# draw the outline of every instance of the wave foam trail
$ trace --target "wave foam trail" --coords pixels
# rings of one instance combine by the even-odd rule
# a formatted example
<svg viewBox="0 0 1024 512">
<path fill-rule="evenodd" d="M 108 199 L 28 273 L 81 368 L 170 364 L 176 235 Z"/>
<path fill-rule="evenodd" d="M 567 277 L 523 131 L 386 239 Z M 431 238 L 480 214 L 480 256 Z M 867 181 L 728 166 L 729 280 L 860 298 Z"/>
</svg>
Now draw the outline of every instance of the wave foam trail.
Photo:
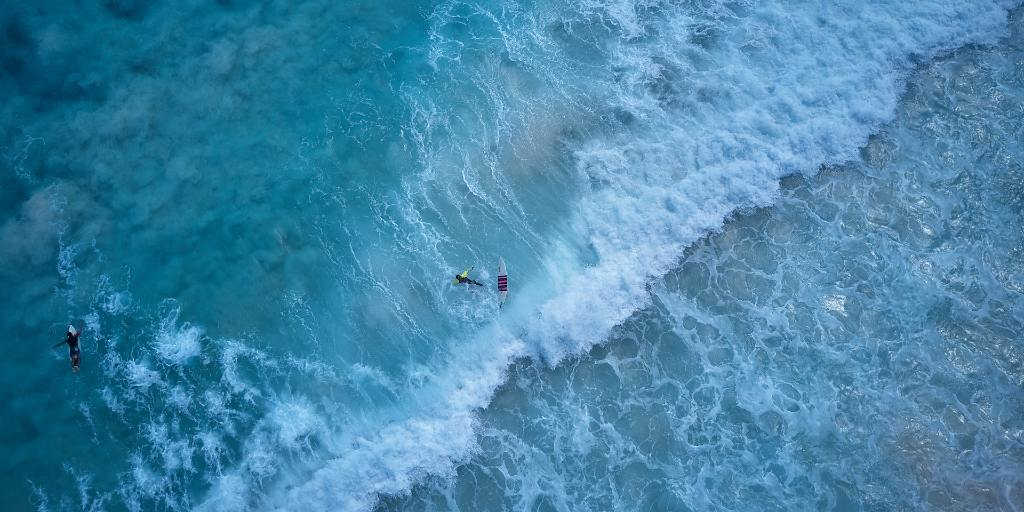
<svg viewBox="0 0 1024 512">
<path fill-rule="evenodd" d="M 1005 33 L 1007 1 L 968 6 L 954 2 L 893 2 L 872 5 L 744 4 L 725 2 L 705 8 L 660 4 L 588 4 L 565 19 L 518 17 L 521 7 L 485 13 L 497 27 L 495 52 L 514 56 L 537 52 L 523 62 L 537 78 L 535 105 L 562 105 L 561 115 L 583 125 L 593 115 L 592 133 L 574 142 L 575 179 L 584 189 L 570 210 L 566 228 L 545 243 L 536 267 L 557 286 L 548 292 L 538 277 L 525 293 L 547 298 L 535 313 L 521 311 L 513 322 L 523 333 L 490 340 L 457 355 L 449 373 L 435 379 L 439 386 L 410 394 L 431 409 L 344 445 L 351 446 L 281 502 L 285 510 L 328 509 L 337 504 L 359 511 L 375 506 L 378 496 L 405 493 L 429 475 L 450 475 L 455 465 L 476 451 L 474 410 L 486 406 L 510 362 L 520 356 L 539 356 L 552 366 L 607 339 L 609 331 L 652 300 L 646 283 L 674 268 L 686 247 L 739 211 L 772 203 L 778 196 L 780 178 L 795 173 L 814 174 L 820 166 L 848 161 L 879 127 L 892 119 L 907 72 L 921 61 L 966 44 L 992 44 Z M 406 186 L 409 202 L 437 208 L 438 197 L 461 206 L 450 218 L 471 224 L 475 208 L 503 210 L 499 200 L 485 186 L 495 178 L 467 168 L 489 157 L 475 154 L 463 138 L 488 146 L 519 136 L 531 140 L 530 119 L 501 116 L 494 126 L 478 121 L 489 133 L 479 141 L 464 125 L 472 122 L 451 112 L 442 100 L 409 94 L 422 100 L 412 123 L 425 171 L 415 178 L 430 183 L 449 176 L 487 204 L 481 207 L 458 201 L 451 190 L 432 191 L 429 184 Z M 436 17 L 433 63 L 439 74 L 479 77 L 469 45 L 452 43 L 451 24 L 461 28 L 482 8 L 447 4 Z M 529 64 L 531 59 L 571 44 L 551 36 L 554 24 L 603 53 L 606 68 L 567 63 L 563 54 L 552 55 L 552 74 L 570 70 L 587 75 L 573 84 Z M 520 97 L 483 80 L 470 79 L 483 103 L 500 113 Z M 587 24 L 613 37 L 588 41 Z M 496 165 L 514 184 L 518 178 L 498 160 Z M 598 98 L 585 110 L 579 93 Z M 476 390 L 469 395 L 453 392 L 465 385 Z M 582 264 L 588 251 L 596 255 L 593 264 Z M 509 227 L 533 235 L 527 224 Z M 422 212 L 406 212 L 419 224 Z"/>
<path fill-rule="evenodd" d="M 177 326 L 181 307 L 171 301 L 165 301 L 165 307 L 173 308 L 160 320 L 154 343 L 157 354 L 164 360 L 172 364 L 181 365 L 185 364 L 189 358 L 199 356 L 201 351 L 200 340 L 203 334 L 201 329 L 186 322 L 181 326 Z"/>
<path fill-rule="evenodd" d="M 284 510 L 332 510 L 339 506 L 346 510 L 368 510 L 377 504 L 380 496 L 405 494 L 415 485 L 429 476 L 452 476 L 455 465 L 464 461 L 476 451 L 476 411 L 487 405 L 494 391 L 504 379 L 505 370 L 515 357 L 522 353 L 522 344 L 493 328 L 487 328 L 476 338 L 474 347 L 458 355 L 447 374 L 437 379 L 439 386 L 418 390 L 418 400 L 430 404 L 431 410 L 425 411 L 401 422 L 387 425 L 367 437 L 345 437 L 344 441 L 335 441 L 351 447 L 316 471 L 311 479 L 289 493 L 279 506 Z M 209 510 L 228 510 L 219 505 Z"/>
<path fill-rule="evenodd" d="M 609 103 L 624 120 L 614 134 L 592 138 L 576 152 L 578 174 L 590 188 L 576 208 L 573 222 L 583 227 L 600 263 L 567 280 L 555 298 L 540 308 L 540 320 L 531 325 L 529 338 L 537 353 L 553 363 L 602 341 L 612 327 L 649 302 L 646 280 L 662 276 L 676 264 L 684 249 L 703 234 L 720 228 L 727 217 L 741 210 L 772 204 L 778 194 L 778 179 L 794 173 L 814 174 L 822 165 L 837 164 L 855 157 L 870 135 L 891 120 L 908 70 L 937 54 L 967 44 L 992 44 L 1006 34 L 1006 12 L 1013 2 L 987 2 L 983 5 L 952 2 L 890 2 L 867 5 L 856 3 L 824 6 L 811 3 L 754 4 L 725 2 L 697 12 L 678 6 L 659 6 L 664 15 L 644 18 L 640 30 L 631 22 L 620 27 L 620 38 L 609 43 L 614 79 L 600 84 L 614 94 Z M 613 21 L 622 9 L 618 4 L 600 7 Z M 638 3 L 632 9 L 642 13 L 648 7 Z"/>
</svg>

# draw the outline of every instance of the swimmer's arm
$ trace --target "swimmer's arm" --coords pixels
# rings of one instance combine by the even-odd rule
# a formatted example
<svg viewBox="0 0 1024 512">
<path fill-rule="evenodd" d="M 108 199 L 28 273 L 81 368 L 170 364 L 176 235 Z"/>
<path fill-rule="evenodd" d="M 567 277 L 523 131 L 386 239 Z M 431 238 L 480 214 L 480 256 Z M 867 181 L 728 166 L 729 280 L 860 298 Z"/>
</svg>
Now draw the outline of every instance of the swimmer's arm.
<svg viewBox="0 0 1024 512">
<path fill-rule="evenodd" d="M 59 343 L 50 348 L 52 349 L 56 349 L 55 348 L 68 342 L 68 340 L 65 340 L 60 343 Z"/>
</svg>

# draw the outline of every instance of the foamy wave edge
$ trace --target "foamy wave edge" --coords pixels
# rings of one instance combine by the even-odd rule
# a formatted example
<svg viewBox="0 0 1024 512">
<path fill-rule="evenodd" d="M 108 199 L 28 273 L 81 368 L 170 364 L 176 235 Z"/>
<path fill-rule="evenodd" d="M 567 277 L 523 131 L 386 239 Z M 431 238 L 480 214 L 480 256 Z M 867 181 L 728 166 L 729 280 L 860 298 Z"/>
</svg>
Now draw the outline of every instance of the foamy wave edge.
<svg viewBox="0 0 1024 512">
<path fill-rule="evenodd" d="M 815 174 L 821 166 L 847 162 L 879 127 L 892 120 L 906 74 L 918 63 L 968 44 L 993 44 L 1006 33 L 1006 12 L 1019 3 L 998 1 L 972 5 L 945 5 L 935 2 L 904 6 L 909 14 L 899 21 L 885 11 L 873 18 L 875 39 L 892 34 L 894 43 L 875 52 L 882 62 L 846 62 L 851 66 L 868 68 L 863 92 L 883 87 L 882 93 L 856 98 L 857 89 L 837 92 L 849 95 L 782 133 L 760 138 L 754 129 L 769 110 L 748 109 L 695 135 L 692 129 L 664 118 L 651 123 L 662 130 L 635 137 L 592 141 L 577 154 L 581 179 L 602 184 L 580 203 L 572 223 L 588 235 L 599 262 L 563 279 L 554 296 L 532 311 L 523 331 L 515 334 L 497 326 L 487 332 L 496 342 L 470 351 L 453 363 L 449 389 L 438 391 L 445 399 L 430 412 L 384 427 L 374 439 L 350 439 L 352 450 L 326 463 L 304 484 L 289 491 L 278 505 L 280 510 L 371 510 L 383 495 L 403 495 L 430 476 L 449 476 L 476 451 L 475 412 L 487 406 L 496 389 L 504 383 L 506 369 L 518 357 L 539 357 L 552 367 L 605 341 L 610 331 L 652 300 L 645 284 L 670 272 L 688 246 L 706 234 L 721 228 L 729 217 L 750 208 L 770 206 L 778 196 L 779 180 L 795 173 Z M 228 473 L 218 480 L 197 510 L 236 510 L 244 507 L 241 477 Z M 669 168 L 696 162 L 694 171 L 680 178 Z M 848 77 L 832 76 L 839 83 Z"/>
</svg>

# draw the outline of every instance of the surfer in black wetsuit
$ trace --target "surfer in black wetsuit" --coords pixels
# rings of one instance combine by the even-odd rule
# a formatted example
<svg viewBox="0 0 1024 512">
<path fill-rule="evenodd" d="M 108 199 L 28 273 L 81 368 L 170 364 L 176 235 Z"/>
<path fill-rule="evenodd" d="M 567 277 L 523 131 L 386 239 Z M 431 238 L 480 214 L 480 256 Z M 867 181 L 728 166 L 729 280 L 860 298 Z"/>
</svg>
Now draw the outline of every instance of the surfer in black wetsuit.
<svg viewBox="0 0 1024 512">
<path fill-rule="evenodd" d="M 465 283 L 474 284 L 480 286 L 484 286 L 478 282 L 463 275 L 458 275 L 454 276 L 459 284 Z"/>
<path fill-rule="evenodd" d="M 72 365 L 73 372 L 76 372 L 81 369 L 78 367 L 81 361 L 81 356 L 78 339 L 80 334 L 82 331 L 82 326 L 81 322 L 78 331 L 74 333 L 74 329 L 70 326 L 67 335 L 67 339 L 51 348 L 51 350 L 65 343 L 68 343 Z"/>
</svg>

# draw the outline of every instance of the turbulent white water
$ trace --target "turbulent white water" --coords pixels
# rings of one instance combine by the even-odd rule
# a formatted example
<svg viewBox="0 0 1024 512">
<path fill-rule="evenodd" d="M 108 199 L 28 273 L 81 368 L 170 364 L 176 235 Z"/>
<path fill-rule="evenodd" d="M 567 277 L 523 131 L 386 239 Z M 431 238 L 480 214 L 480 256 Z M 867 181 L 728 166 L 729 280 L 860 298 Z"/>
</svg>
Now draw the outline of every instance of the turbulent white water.
<svg viewBox="0 0 1024 512">
<path fill-rule="evenodd" d="M 3 87 L 0 262 L 9 362 L 3 375 L 2 492 L 17 510 L 556 510 L 858 509 L 1017 510 L 1024 508 L 1022 368 L 1024 58 L 1016 2 L 811 2 L 357 3 L 121 2 L 5 7 L 0 47 Z M 83 374 L 69 373 L 63 347 L 50 352 L 68 323 L 82 323 Z M 495 284 L 498 254 L 509 264 L 511 298 L 499 311 Z M 453 284 L 453 275 L 472 265 L 480 287 Z"/>
</svg>

